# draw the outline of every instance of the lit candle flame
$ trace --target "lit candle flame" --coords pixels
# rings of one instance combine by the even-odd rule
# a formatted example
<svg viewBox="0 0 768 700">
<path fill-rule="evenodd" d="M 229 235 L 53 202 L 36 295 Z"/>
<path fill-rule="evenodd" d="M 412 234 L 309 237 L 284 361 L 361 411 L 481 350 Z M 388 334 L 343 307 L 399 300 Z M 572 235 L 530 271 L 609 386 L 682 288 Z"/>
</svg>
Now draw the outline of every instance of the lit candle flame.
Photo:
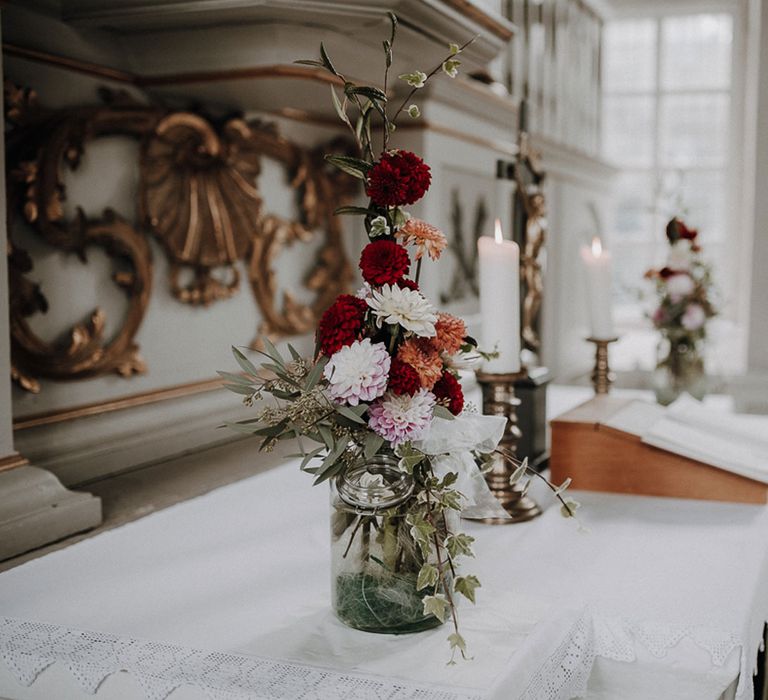
<svg viewBox="0 0 768 700">
<path fill-rule="evenodd" d="M 599 237 L 595 236 L 592 240 L 591 248 L 593 256 L 597 258 L 601 256 L 603 249 L 601 241 Z"/>
<path fill-rule="evenodd" d="M 497 218 L 495 221 L 495 242 L 500 245 L 504 239 L 500 219 Z"/>
</svg>

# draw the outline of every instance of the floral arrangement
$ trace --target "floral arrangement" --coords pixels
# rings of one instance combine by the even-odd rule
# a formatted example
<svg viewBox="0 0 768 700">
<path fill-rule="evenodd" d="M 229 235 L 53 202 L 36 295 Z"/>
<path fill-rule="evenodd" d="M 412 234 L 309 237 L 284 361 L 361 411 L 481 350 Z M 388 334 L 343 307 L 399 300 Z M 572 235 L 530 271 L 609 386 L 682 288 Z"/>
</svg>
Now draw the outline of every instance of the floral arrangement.
<svg viewBox="0 0 768 700">
<path fill-rule="evenodd" d="M 341 207 L 336 214 L 361 216 L 369 240 L 358 262 L 364 284 L 356 295 L 341 294 L 319 319 L 314 359 L 306 360 L 289 344 L 287 359 L 265 338 L 262 352 L 268 360 L 258 368 L 238 349 L 232 348 L 243 374 L 221 372 L 231 390 L 242 395 L 247 406 L 261 401 L 255 418 L 230 425 L 235 429 L 261 438 L 261 450 L 271 450 L 280 440 L 295 439 L 300 449 L 301 469 L 313 475 L 316 484 L 330 479 L 332 483 L 379 459 L 389 459 L 413 487 L 405 501 L 396 507 L 379 508 L 370 515 L 355 509 L 338 512 L 333 525 L 334 541 L 345 537 L 341 557 L 350 557 L 353 550 L 363 552 L 365 571 L 336 578 L 336 595 L 350 597 L 365 610 L 340 614 L 341 598 L 336 601 L 338 616 L 353 626 L 382 632 L 381 617 L 401 608 L 408 611 L 408 624 L 383 631 L 413 631 L 422 616 L 438 624 L 450 618 L 454 628 L 449 640 L 452 652 L 465 656 L 466 645 L 458 629 L 457 595 L 474 602 L 480 582 L 473 574 L 459 574 L 457 559 L 472 556 L 473 538 L 454 527 L 466 498 L 456 487 L 460 474 L 443 466 L 441 456 L 423 445 L 436 423 L 461 422 L 468 414 L 456 369 L 470 366 L 483 355 L 461 319 L 437 310 L 418 288 L 424 257 L 437 261 L 447 244 L 439 228 L 411 216 L 405 208 L 423 198 L 432 182 L 430 168 L 417 154 L 388 147 L 389 139 L 403 113 L 416 120 L 421 113 L 412 96 L 439 72 L 454 78 L 464 46 L 450 45 L 448 55 L 429 72 L 416 71 L 398 76 L 410 88 L 401 104 L 391 111 L 386 92 L 398 19 L 390 13 L 391 35 L 384 43 L 385 65 L 383 88 L 352 83 L 337 70 L 321 43 L 320 60 L 298 61 L 330 72 L 344 88 L 341 99 L 332 86 L 332 99 L 341 121 L 350 128 L 362 156 L 327 155 L 328 163 L 361 180 L 370 201 L 366 207 Z M 476 476 L 498 443 L 501 432 L 493 439 L 466 449 Z M 375 490 L 384 501 L 400 486 L 373 469 L 360 483 Z M 566 515 L 573 516 L 576 504 L 563 498 L 563 489 L 554 488 Z M 374 145 L 373 120 L 382 127 L 380 149 Z M 529 470 L 524 462 L 514 476 L 521 480 Z M 366 615 L 375 617 L 378 626 L 368 625 Z M 452 447 L 441 439 L 442 451 L 448 453 Z M 354 120 L 349 115 L 350 106 L 358 112 Z M 493 421 L 496 417 L 472 416 Z"/>
<path fill-rule="evenodd" d="M 718 313 L 711 300 L 712 290 L 711 267 L 702 259 L 697 230 L 689 228 L 679 218 L 674 218 L 667 224 L 666 233 L 670 248 L 665 266 L 659 269 L 650 269 L 645 276 L 655 281 L 659 304 L 651 316 L 654 326 L 675 341 L 687 341 L 692 346 L 696 340 L 704 339 L 706 332 L 706 322 Z"/>
</svg>

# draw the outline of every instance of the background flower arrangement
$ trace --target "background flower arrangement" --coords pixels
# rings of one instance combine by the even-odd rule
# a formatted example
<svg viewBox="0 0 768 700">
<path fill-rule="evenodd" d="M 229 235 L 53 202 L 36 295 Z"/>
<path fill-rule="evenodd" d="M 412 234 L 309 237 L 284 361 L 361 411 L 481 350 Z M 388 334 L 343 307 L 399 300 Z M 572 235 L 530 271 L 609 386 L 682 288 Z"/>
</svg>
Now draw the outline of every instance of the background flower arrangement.
<svg viewBox="0 0 768 700">
<path fill-rule="evenodd" d="M 656 390 L 662 403 L 669 403 L 684 389 L 696 395 L 704 391 L 698 387 L 704 372 L 700 343 L 706 338 L 706 322 L 718 314 L 712 299 L 714 292 L 710 265 L 703 260 L 701 248 L 697 240 L 699 231 L 687 227 L 680 219 L 674 218 L 667 225 L 666 234 L 670 246 L 666 263 L 662 268 L 649 270 L 645 276 L 655 282 L 658 305 L 650 317 L 654 325 L 661 333 L 664 344 L 657 368 L 657 374 L 664 376 Z M 663 396 L 658 393 L 666 390 Z"/>
<path fill-rule="evenodd" d="M 331 87 L 335 110 L 354 135 L 362 157 L 326 155 L 328 163 L 360 179 L 370 200 L 366 207 L 342 207 L 336 213 L 361 216 L 370 241 L 362 251 L 359 264 L 364 284 L 356 295 L 341 294 L 319 320 L 314 360 L 305 360 L 289 344 L 287 359 L 267 340 L 263 341 L 266 361 L 259 370 L 240 350 L 232 348 L 243 374 L 220 373 L 249 406 L 265 398 L 254 418 L 230 425 L 235 429 L 261 438 L 261 450 L 270 450 L 282 439 L 296 439 L 302 469 L 315 476 L 315 484 L 332 479 L 335 505 L 332 529 L 335 551 L 348 562 L 337 565 L 334 585 L 336 613 L 348 624 L 363 629 L 392 632 L 414 631 L 452 618 L 451 650 L 465 654 L 465 643 L 458 630 L 456 596 L 462 596 L 473 602 L 480 583 L 475 576 L 458 572 L 457 559 L 472 555 L 473 538 L 455 529 L 465 498 L 456 488 L 458 473 L 437 467 L 439 456 L 419 446 L 437 421 L 453 420 L 464 411 L 464 397 L 455 368 L 468 366 L 482 356 L 461 319 L 439 311 L 419 292 L 419 277 L 424 256 L 436 261 L 446 247 L 446 237 L 434 226 L 411 216 L 405 208 L 423 197 L 431 184 L 430 167 L 415 154 L 387 146 L 400 114 L 419 118 L 419 107 L 410 103 L 414 93 L 440 72 L 455 78 L 463 45 L 450 45 L 448 55 L 427 73 L 416 71 L 398 76 L 411 88 L 395 111 L 389 110 L 387 92 L 397 20 L 390 12 L 391 34 L 383 43 L 385 58 L 383 89 L 349 82 L 336 68 L 321 43 L 320 59 L 299 62 L 325 69 L 343 82 L 343 98 Z M 497 445 L 500 435 L 470 450 L 473 471 Z M 553 487 L 567 515 L 573 515 L 576 505 Z M 344 497 L 353 491 L 373 500 L 371 508 Z M 380 156 L 374 144 L 373 120 L 381 127 Z M 361 562 L 350 571 L 352 552 Z M 521 478 L 528 472 L 524 463 L 515 476 Z M 352 105 L 357 113 L 354 123 L 347 112 Z"/>
</svg>

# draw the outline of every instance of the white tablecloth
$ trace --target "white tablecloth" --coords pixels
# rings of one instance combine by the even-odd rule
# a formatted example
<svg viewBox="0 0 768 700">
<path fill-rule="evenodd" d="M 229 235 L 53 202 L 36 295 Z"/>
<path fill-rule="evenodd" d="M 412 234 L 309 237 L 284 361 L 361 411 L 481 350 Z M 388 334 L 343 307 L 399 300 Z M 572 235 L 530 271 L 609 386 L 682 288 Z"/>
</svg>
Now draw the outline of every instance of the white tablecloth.
<svg viewBox="0 0 768 700">
<path fill-rule="evenodd" d="M 499 526 L 465 525 L 476 539 L 477 558 L 464 567 L 482 579 L 478 605 L 461 608 L 462 625 L 474 660 L 447 667 L 446 627 L 402 638 L 371 635 L 344 628 L 329 612 L 328 504 L 326 488 L 314 488 L 292 463 L 19 566 L 0 575 L 0 653 L 6 665 L 0 677 L 0 698 L 51 698 L 49 680 L 56 679 L 56 699 L 67 697 L 60 679 L 67 667 L 82 688 L 92 692 L 111 672 L 127 668 L 135 680 L 109 679 L 99 691 L 99 696 L 164 698 L 181 685 L 174 698 L 370 698 L 440 700 L 475 698 L 549 700 L 586 695 L 591 698 L 715 700 L 741 672 L 738 698 L 751 698 L 751 672 L 768 609 L 768 509 L 762 507 L 579 493 L 584 533 L 550 507 L 542 517 L 528 524 Z"/>
</svg>

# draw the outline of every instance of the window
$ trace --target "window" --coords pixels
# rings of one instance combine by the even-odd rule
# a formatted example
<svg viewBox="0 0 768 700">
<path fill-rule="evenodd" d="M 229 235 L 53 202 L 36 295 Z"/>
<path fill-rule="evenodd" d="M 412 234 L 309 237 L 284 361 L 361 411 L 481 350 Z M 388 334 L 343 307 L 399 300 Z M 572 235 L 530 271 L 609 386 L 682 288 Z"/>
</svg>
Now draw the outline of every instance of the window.
<svg viewBox="0 0 768 700">
<path fill-rule="evenodd" d="M 727 13 L 699 13 L 674 16 L 613 20 L 606 23 L 604 34 L 603 113 L 603 155 L 622 169 L 616 188 L 610 243 L 614 258 L 614 287 L 617 324 L 623 336 L 616 358 L 617 369 L 651 369 L 654 357 L 655 336 L 644 316 L 651 301 L 642 297 L 644 271 L 662 261 L 666 253 L 665 223 L 676 214 L 698 229 L 707 258 L 713 263 L 715 278 L 724 302 L 734 293 L 735 245 L 726 243 L 730 194 L 733 172 L 730 147 L 733 101 L 732 76 L 734 17 Z M 713 369 L 719 373 L 735 370 L 732 344 L 727 358 L 718 357 Z M 732 328 L 727 332 L 733 342 Z"/>
</svg>

